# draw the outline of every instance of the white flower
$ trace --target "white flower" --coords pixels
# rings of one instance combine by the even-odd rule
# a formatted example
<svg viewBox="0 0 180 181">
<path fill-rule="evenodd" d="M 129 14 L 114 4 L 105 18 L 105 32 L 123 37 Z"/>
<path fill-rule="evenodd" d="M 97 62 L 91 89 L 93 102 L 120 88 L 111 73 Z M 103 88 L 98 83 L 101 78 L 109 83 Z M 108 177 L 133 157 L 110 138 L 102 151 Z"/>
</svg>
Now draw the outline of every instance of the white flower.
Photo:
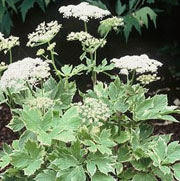
<svg viewBox="0 0 180 181">
<path fill-rule="evenodd" d="M 90 18 L 98 19 L 102 19 L 102 18 L 111 14 L 108 10 L 104 10 L 98 7 L 91 5 L 90 4 L 86 2 L 83 2 L 77 5 L 73 5 L 63 6 L 59 8 L 59 12 L 62 13 L 64 18 L 74 17 L 85 22 L 88 22 Z"/>
<path fill-rule="evenodd" d="M 145 74 L 141 75 L 136 79 L 142 84 L 145 85 L 158 80 L 161 78 L 156 76 L 158 75 L 154 74 L 153 75 L 151 74 L 146 74 L 144 75 Z"/>
<path fill-rule="evenodd" d="M 80 105 L 81 104 L 73 104 L 78 107 L 79 112 L 82 117 L 83 122 L 90 123 L 95 122 L 99 125 L 101 125 L 101 122 L 100 124 L 99 120 L 103 120 L 105 121 L 109 118 L 111 114 L 110 113 L 110 109 L 107 104 L 104 103 L 100 100 L 98 100 L 94 98 L 88 98 L 88 97 L 84 99 L 84 103 Z"/>
<path fill-rule="evenodd" d="M 29 34 L 28 36 L 29 42 L 28 40 L 27 46 L 28 46 L 32 47 L 41 45 L 46 43 L 52 40 L 60 30 L 60 29 L 62 25 L 60 23 L 59 25 L 57 21 L 51 21 L 51 22 L 46 24 L 45 22 L 42 23 L 37 26 L 39 27 L 37 27 L 35 32 Z"/>
<path fill-rule="evenodd" d="M 0 51 L 4 51 L 5 54 L 12 48 L 15 46 L 19 46 L 20 45 L 19 38 L 20 37 L 10 36 L 8 38 L 4 38 L 4 36 L 0 31 Z"/>
<path fill-rule="evenodd" d="M 44 54 L 45 52 L 45 50 L 43 49 L 39 49 L 36 54 L 38 56 L 40 56 Z"/>
<path fill-rule="evenodd" d="M 111 60 L 115 65 L 115 67 L 122 69 L 126 69 L 130 71 L 135 70 L 137 74 L 142 74 L 146 72 L 154 73 L 157 72 L 159 66 L 162 66 L 162 63 L 158 61 L 153 59 L 149 59 L 149 57 L 147 55 L 143 54 L 144 55 L 136 56 L 138 55 L 130 56 L 126 56 L 122 57 L 119 59 L 115 58 Z"/>
<path fill-rule="evenodd" d="M 86 32 L 82 31 L 80 32 L 72 32 L 67 36 L 67 40 L 70 41 L 78 40 L 79 41 L 85 41 L 85 40 L 93 38 L 93 36 Z"/>
<path fill-rule="evenodd" d="M 67 40 L 70 41 L 77 40 L 81 42 L 82 46 L 84 51 L 92 53 L 98 49 L 96 48 L 102 47 L 106 44 L 106 40 L 104 39 L 98 39 L 94 37 L 88 33 L 83 31 L 79 32 L 72 32 L 67 36 Z"/>
<path fill-rule="evenodd" d="M 27 81 L 30 85 L 35 85 L 39 80 L 48 78 L 50 75 L 49 70 L 50 72 L 50 68 L 48 64 L 39 58 L 34 59 L 32 58 L 27 57 L 22 60 L 15 62 L 9 65 L 7 70 L 6 70 L 1 78 L 0 83 L 3 90 L 4 90 L 7 88 L 14 88 L 17 90 L 22 89 L 26 86 L 25 85 Z"/>
<path fill-rule="evenodd" d="M 120 72 L 120 74 L 126 75 L 126 77 L 129 73 L 127 69 L 121 69 Z"/>
<path fill-rule="evenodd" d="M 36 97 L 38 98 L 33 98 L 26 101 L 25 104 L 26 105 L 33 109 L 47 109 L 53 106 L 53 100 L 49 99 L 51 98 L 45 97 Z"/>
<path fill-rule="evenodd" d="M 106 29 L 104 28 L 109 29 L 114 29 L 116 32 L 119 26 L 123 26 L 124 24 L 124 19 L 122 18 L 117 17 L 113 16 L 115 17 L 108 18 L 104 20 L 103 19 L 100 23 L 100 27 Z"/>
</svg>

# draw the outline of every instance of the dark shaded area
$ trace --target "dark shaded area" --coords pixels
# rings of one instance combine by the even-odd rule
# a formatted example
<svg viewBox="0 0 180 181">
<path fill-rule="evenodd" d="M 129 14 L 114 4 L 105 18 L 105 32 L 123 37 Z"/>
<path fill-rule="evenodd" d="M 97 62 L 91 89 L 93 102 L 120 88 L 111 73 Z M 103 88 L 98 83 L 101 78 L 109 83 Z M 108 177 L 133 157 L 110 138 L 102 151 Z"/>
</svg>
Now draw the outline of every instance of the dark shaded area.
<svg viewBox="0 0 180 181">
<path fill-rule="evenodd" d="M 151 58 L 161 61 L 164 65 L 158 75 L 162 77 L 160 81 L 152 83 L 148 87 L 150 90 L 149 96 L 155 93 L 163 93 L 168 94 L 169 103 L 171 106 L 176 98 L 180 99 L 180 77 L 177 76 L 180 71 L 180 36 L 180 26 L 178 26 L 180 15 L 179 6 L 172 8 L 171 13 L 163 12 L 160 13 L 157 20 L 157 29 L 154 28 L 151 22 L 148 29 L 143 29 L 141 37 L 136 31 L 133 31 L 127 44 L 122 35 L 116 35 L 113 31 L 108 37 L 108 44 L 103 49 L 98 52 L 98 58 L 99 62 L 106 57 L 108 61 L 113 58 L 118 58 L 127 55 L 135 55 L 146 54 Z M 14 22 L 15 22 L 12 34 L 20 37 L 21 46 L 13 49 L 14 61 L 20 60 L 25 57 L 36 57 L 36 52 L 38 48 L 30 48 L 25 46 L 27 41 L 27 34 L 35 30 L 38 24 L 44 21 L 48 22 L 54 20 L 58 20 L 63 26 L 60 32 L 55 38 L 57 44 L 56 51 L 59 55 L 56 61 L 58 65 L 63 64 L 69 64 L 78 65 L 80 62 L 79 57 L 82 53 L 80 44 L 77 42 L 66 42 L 66 36 L 73 31 L 75 32 L 83 30 L 83 23 L 73 18 L 67 19 L 63 19 L 58 10 L 60 6 L 69 4 L 69 0 L 62 0 L 51 4 L 45 14 L 41 10 L 36 7 L 28 13 L 25 23 L 22 23 L 20 15 L 18 13 L 14 18 Z M 17 136 L 5 127 L 11 118 L 10 112 L 7 106 L 2 105 L 0 111 L 0 147 L 3 141 L 9 143 Z M 155 126 L 155 134 L 168 133 L 174 133 L 173 139 L 180 140 L 180 124 L 172 124 L 168 125 Z M 81 90 L 86 90 L 91 84 L 89 76 L 84 76 L 84 75 L 76 78 L 78 86 Z M 97 33 L 98 21 L 93 21 L 91 20 L 88 25 L 88 29 L 91 34 L 97 37 L 100 37 Z M 0 60 L 8 60 L 8 55 L 4 58 L 0 52 Z M 107 77 L 99 76 L 99 79 L 103 81 L 108 81 Z M 71 4 L 78 4 L 80 0 L 72 0 Z M 180 120 L 180 116 L 176 116 L 178 120 Z M 157 5 L 161 7 L 161 4 Z"/>
</svg>

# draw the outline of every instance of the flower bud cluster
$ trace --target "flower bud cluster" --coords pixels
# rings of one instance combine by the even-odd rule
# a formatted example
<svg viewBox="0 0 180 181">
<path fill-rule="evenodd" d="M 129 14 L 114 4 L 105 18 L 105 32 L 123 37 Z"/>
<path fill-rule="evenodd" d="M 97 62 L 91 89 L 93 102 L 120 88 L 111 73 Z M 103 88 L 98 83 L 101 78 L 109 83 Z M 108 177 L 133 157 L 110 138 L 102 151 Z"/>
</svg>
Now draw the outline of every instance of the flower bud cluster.
<svg viewBox="0 0 180 181">
<path fill-rule="evenodd" d="M 29 83 L 30 85 L 34 85 L 40 80 L 48 78 L 50 75 L 50 68 L 48 64 L 39 58 L 34 59 L 32 58 L 27 57 L 22 60 L 15 62 L 9 65 L 7 70 L 6 70 L 1 78 L 0 82 L 1 86 L 4 90 L 7 88 L 11 88 L 15 87 L 19 89 L 24 87 L 26 83 Z"/>
<path fill-rule="evenodd" d="M 83 122 L 87 122 L 89 124 L 95 122 L 100 124 L 99 120 L 101 120 L 105 121 L 109 118 L 111 114 L 110 115 L 110 110 L 107 104 L 104 103 L 100 100 L 93 98 L 85 98 L 84 103 L 78 103 L 74 104 L 78 107 L 78 110 L 82 118 Z"/>
<path fill-rule="evenodd" d="M 38 98 L 30 99 L 27 101 L 26 101 L 25 105 L 26 105 L 32 109 L 47 109 L 52 107 L 53 105 L 53 100 L 49 99 L 51 98 L 45 97 L 36 97 Z"/>
<path fill-rule="evenodd" d="M 138 80 L 141 84 L 145 85 L 148 84 L 152 82 L 160 79 L 161 78 L 156 76 L 158 75 L 154 74 L 142 74 L 144 75 L 140 75 L 137 79 L 137 82 Z"/>
<path fill-rule="evenodd" d="M 41 49 L 38 50 L 36 54 L 38 56 L 40 56 L 44 54 L 45 52 L 45 50 L 41 48 Z"/>
<path fill-rule="evenodd" d="M 29 34 L 28 36 L 29 42 L 28 40 L 27 46 L 33 47 L 41 45 L 46 43 L 52 40 L 60 30 L 60 29 L 62 25 L 60 23 L 59 25 L 57 21 L 51 21 L 51 22 L 46 24 L 45 22 L 42 23 L 37 26 L 39 27 L 37 27 L 35 32 Z"/>
<path fill-rule="evenodd" d="M 72 32 L 67 36 L 67 40 L 70 41 L 77 40 L 81 42 L 83 47 L 83 50 L 87 52 L 91 52 L 95 51 L 98 47 L 102 47 L 106 44 L 106 40 L 102 39 L 98 39 L 89 34 L 89 33 L 81 31 L 82 32 Z"/>
<path fill-rule="evenodd" d="M 112 18 L 108 18 L 104 20 L 103 19 L 100 23 L 101 26 L 105 27 L 109 27 L 115 30 L 116 32 L 119 26 L 123 26 L 124 24 L 124 19 L 123 18 L 113 17 Z"/>
<path fill-rule="evenodd" d="M 149 72 L 152 73 L 156 73 L 158 69 L 158 67 L 162 66 L 162 63 L 156 60 L 152 59 L 150 59 L 147 55 L 143 54 L 144 55 L 136 56 L 138 55 L 130 56 L 125 56 L 119 59 L 114 58 L 114 59 L 110 60 L 115 64 L 115 67 L 122 69 L 126 69 L 130 71 L 131 71 L 135 70 L 137 74 L 141 74 Z"/>
<path fill-rule="evenodd" d="M 19 38 L 20 37 L 10 36 L 8 38 L 4 38 L 4 36 L 0 31 L 0 51 L 4 51 L 5 54 L 12 48 L 16 46 L 19 46 L 20 45 Z"/>
<path fill-rule="evenodd" d="M 62 13 L 64 18 L 67 18 L 74 17 L 85 22 L 88 22 L 90 18 L 91 20 L 92 18 L 97 19 L 102 19 L 102 18 L 111 14 L 108 10 L 105 10 L 95 6 L 91 5 L 90 4 L 86 2 L 83 2 L 77 5 L 73 5 L 63 6 L 59 8 L 59 12 Z"/>
</svg>

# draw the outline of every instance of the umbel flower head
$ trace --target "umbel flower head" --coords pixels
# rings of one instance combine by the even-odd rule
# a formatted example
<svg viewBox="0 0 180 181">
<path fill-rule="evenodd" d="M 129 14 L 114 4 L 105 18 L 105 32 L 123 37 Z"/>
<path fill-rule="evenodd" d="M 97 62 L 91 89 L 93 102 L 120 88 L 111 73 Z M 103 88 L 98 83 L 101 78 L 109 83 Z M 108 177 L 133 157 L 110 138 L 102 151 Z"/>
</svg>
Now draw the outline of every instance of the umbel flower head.
<svg viewBox="0 0 180 181">
<path fill-rule="evenodd" d="M 16 46 L 19 46 L 20 45 L 19 38 L 19 37 L 12 36 L 12 35 L 7 38 L 4 38 L 4 36 L 0 31 L 0 51 L 4 51 L 5 54 L 12 48 Z"/>
<path fill-rule="evenodd" d="M 145 85 L 158 80 L 161 78 L 156 76 L 158 75 L 156 74 L 142 74 L 144 75 L 140 75 L 137 79 L 137 82 L 138 80 L 141 84 Z"/>
<path fill-rule="evenodd" d="M 86 2 L 83 2 L 77 5 L 73 5 L 63 6 L 59 8 L 59 12 L 62 13 L 64 18 L 67 18 L 74 17 L 85 22 L 88 22 L 90 18 L 91 20 L 92 18 L 97 19 L 102 19 L 102 18 L 111 14 L 108 10 L 105 10 L 95 6 L 91 5 L 90 4 Z"/>
<path fill-rule="evenodd" d="M 113 29 L 115 31 L 119 30 L 118 29 L 118 27 L 123 26 L 124 26 L 124 19 L 119 17 L 114 17 L 116 16 L 109 18 L 106 19 L 101 21 L 100 23 L 99 30 L 101 34 L 102 35 L 106 33 L 107 32 L 111 31 Z"/>
<path fill-rule="evenodd" d="M 33 47 L 41 45 L 46 43 L 52 40 L 60 30 L 60 29 L 62 25 L 60 23 L 59 25 L 57 21 L 51 21 L 51 22 L 46 24 L 45 22 L 42 23 L 38 25 L 38 26 L 35 31 L 35 32 L 29 34 L 28 36 L 29 42 L 28 40 L 27 46 Z"/>
<path fill-rule="evenodd" d="M 67 40 L 70 41 L 72 41 L 77 40 L 81 42 L 82 46 L 84 51 L 92 53 L 99 47 L 103 47 L 106 43 L 106 40 L 104 39 L 98 39 L 89 34 L 89 33 L 81 31 L 82 32 L 72 32 L 67 36 Z"/>
<path fill-rule="evenodd" d="M 1 78 L 0 83 L 3 90 L 4 90 L 7 88 L 13 88 L 17 90 L 20 90 L 24 88 L 26 83 L 29 83 L 30 85 L 34 85 L 40 80 L 48 78 L 50 75 L 50 68 L 48 64 L 39 58 L 35 58 L 35 59 L 27 57 L 22 60 L 15 62 L 9 65 L 7 70 L 6 70 Z"/>
<path fill-rule="evenodd" d="M 52 107 L 53 105 L 53 100 L 49 99 L 51 98 L 45 97 L 38 97 L 36 98 L 32 98 L 26 101 L 25 104 L 26 105 L 31 108 L 34 109 L 48 109 Z"/>
<path fill-rule="evenodd" d="M 81 103 L 77 103 L 75 104 L 78 108 L 79 113 L 81 116 L 84 123 L 90 124 L 94 122 L 98 125 L 100 126 L 102 124 L 98 121 L 101 120 L 106 121 L 110 116 L 110 109 L 107 104 L 104 103 L 100 100 L 94 99 L 96 98 L 92 98 L 86 97 L 83 104 Z"/>
<path fill-rule="evenodd" d="M 131 56 L 126 56 L 119 58 L 121 59 L 114 58 L 110 61 L 113 62 L 115 65 L 115 67 L 125 70 L 131 71 L 135 70 L 137 74 L 150 73 L 156 73 L 158 69 L 159 66 L 162 66 L 162 63 L 156 60 L 152 59 L 151 59 L 145 54 L 138 56 L 137 55 Z"/>
</svg>

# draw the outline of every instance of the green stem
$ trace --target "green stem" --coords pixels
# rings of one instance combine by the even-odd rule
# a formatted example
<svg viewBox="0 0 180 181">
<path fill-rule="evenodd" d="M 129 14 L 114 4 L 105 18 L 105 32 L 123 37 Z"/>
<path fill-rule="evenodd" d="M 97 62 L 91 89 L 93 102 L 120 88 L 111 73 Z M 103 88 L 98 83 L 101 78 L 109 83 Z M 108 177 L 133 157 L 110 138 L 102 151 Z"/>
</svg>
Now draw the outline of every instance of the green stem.
<svg viewBox="0 0 180 181">
<path fill-rule="evenodd" d="M 9 49 L 9 53 L 10 65 L 12 62 L 12 53 L 11 49 Z"/>
<path fill-rule="evenodd" d="M 88 23 L 84 22 L 84 26 L 85 32 L 88 32 L 87 24 Z"/>
<path fill-rule="evenodd" d="M 41 81 L 41 85 L 42 93 L 42 97 L 44 95 L 43 82 L 42 78 Z"/>
<path fill-rule="evenodd" d="M 136 70 L 133 70 L 131 81 L 131 86 L 133 83 L 135 78 Z"/>
<path fill-rule="evenodd" d="M 9 97 L 9 104 L 11 108 L 15 108 L 14 101 L 13 102 L 13 97 L 9 88 L 7 86 L 7 90 Z"/>
<path fill-rule="evenodd" d="M 28 82 L 26 82 L 26 84 L 31 93 L 34 98 L 36 98 L 35 94 L 30 86 Z"/>
<path fill-rule="evenodd" d="M 93 83 L 93 87 L 94 87 L 97 81 L 97 75 L 95 71 L 94 70 L 93 68 L 92 73 L 92 77 L 91 78 Z M 95 58 L 93 58 L 93 55 L 94 54 L 90 53 L 90 57 L 93 62 L 93 66 L 96 67 L 96 55 L 95 53 Z"/>
<path fill-rule="evenodd" d="M 56 66 L 55 63 L 54 54 L 52 50 L 50 50 L 51 58 L 53 67 L 60 80 L 61 80 L 61 75 L 60 77 L 59 71 Z M 48 45 L 50 45 L 50 42 L 48 42 Z"/>
</svg>

